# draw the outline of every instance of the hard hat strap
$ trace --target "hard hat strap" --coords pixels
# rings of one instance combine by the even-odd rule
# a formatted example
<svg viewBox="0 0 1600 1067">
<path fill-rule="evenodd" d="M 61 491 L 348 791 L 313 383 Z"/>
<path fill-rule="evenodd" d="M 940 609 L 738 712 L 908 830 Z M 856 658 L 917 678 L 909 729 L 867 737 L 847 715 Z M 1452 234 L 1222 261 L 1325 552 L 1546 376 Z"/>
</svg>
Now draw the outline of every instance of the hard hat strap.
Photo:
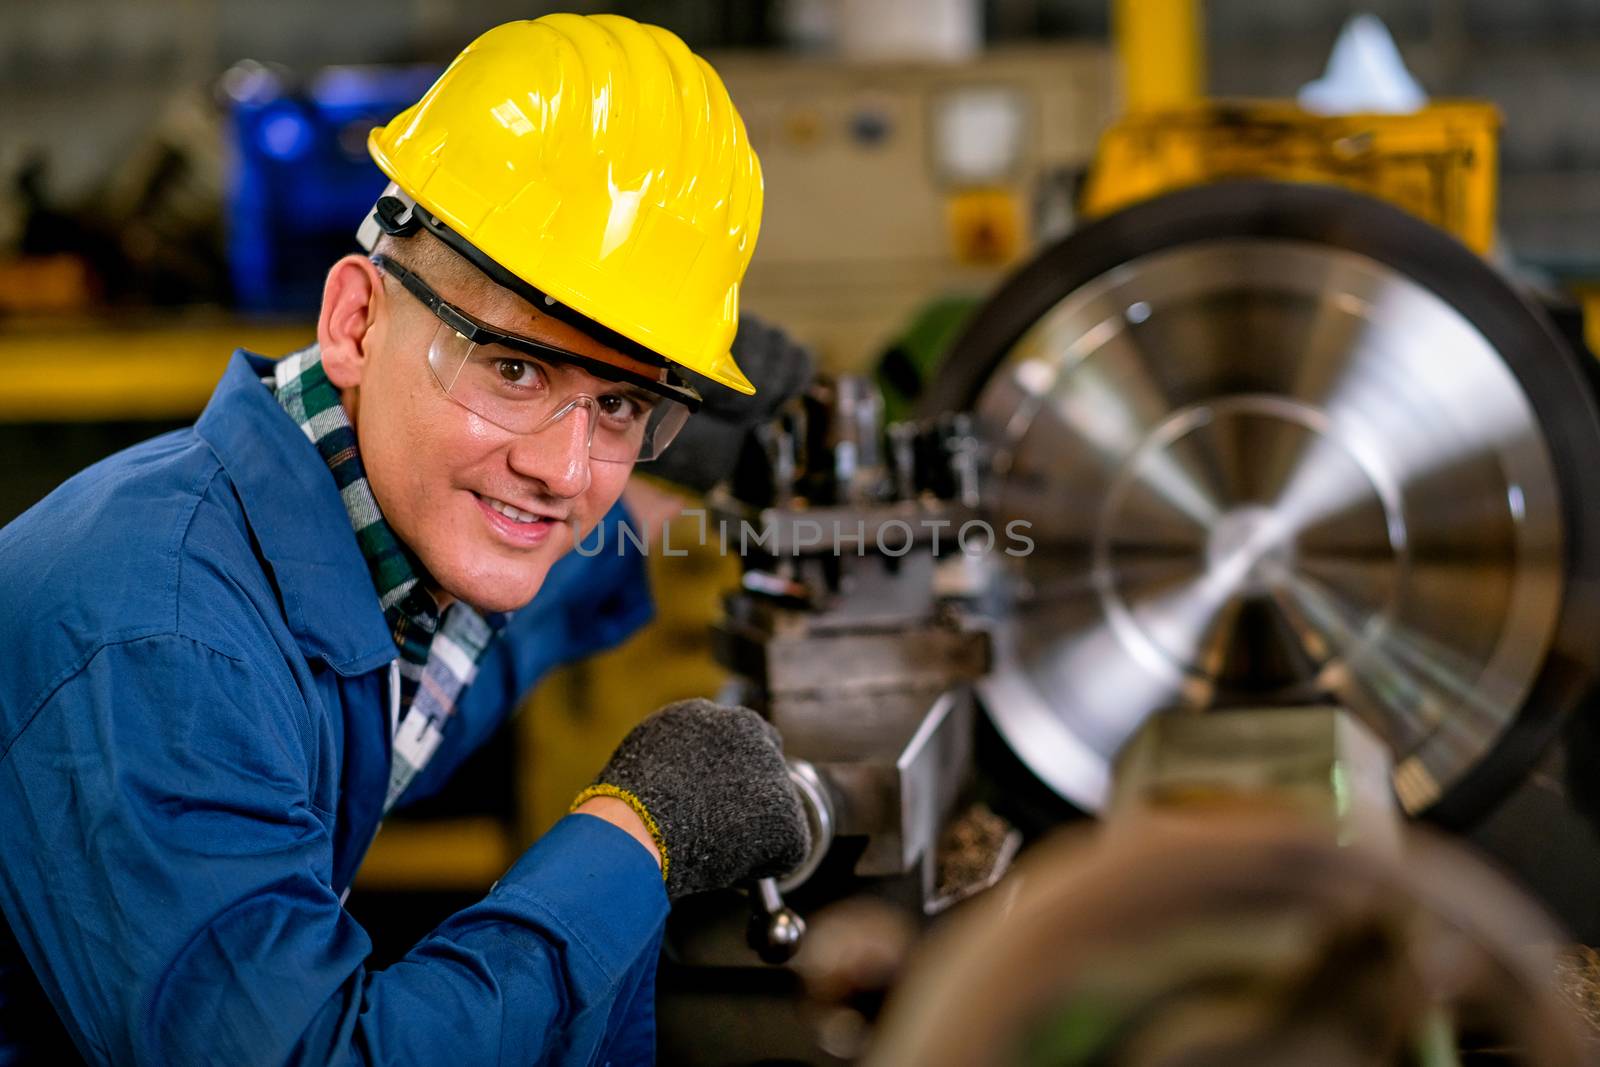
<svg viewBox="0 0 1600 1067">
<path fill-rule="evenodd" d="M 396 196 L 384 196 L 379 198 L 372 211 L 377 225 L 385 234 L 395 237 L 408 237 L 421 228 L 421 221 L 417 218 L 414 210 L 415 204 L 408 205 Z"/>
<path fill-rule="evenodd" d="M 403 238 L 412 236 L 421 228 L 421 222 L 415 213 L 416 202 L 401 191 L 398 185 L 391 181 L 357 229 L 356 241 L 364 251 L 371 253 L 375 250 L 378 240 L 384 235 Z"/>
<path fill-rule="evenodd" d="M 451 229 L 391 182 L 358 230 L 357 240 L 366 251 L 372 252 L 381 234 L 407 239 L 423 229 L 450 247 L 496 283 L 524 298 L 542 313 L 572 326 L 603 345 L 653 366 L 670 366 L 671 362 L 660 354 L 596 321 L 545 293 L 509 271 Z"/>
</svg>

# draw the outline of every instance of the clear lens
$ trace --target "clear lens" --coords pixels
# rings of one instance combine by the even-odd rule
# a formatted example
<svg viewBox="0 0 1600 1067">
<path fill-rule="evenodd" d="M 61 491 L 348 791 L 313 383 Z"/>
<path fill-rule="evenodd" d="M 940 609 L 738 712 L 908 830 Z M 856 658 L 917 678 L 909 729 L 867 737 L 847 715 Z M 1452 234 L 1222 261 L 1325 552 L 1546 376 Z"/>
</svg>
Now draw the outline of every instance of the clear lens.
<svg viewBox="0 0 1600 1067">
<path fill-rule="evenodd" d="M 428 361 L 437 380 L 451 398 L 486 420 L 513 433 L 531 434 L 567 417 L 588 419 L 591 458 L 609 462 L 632 462 L 655 459 L 683 426 L 690 412 L 684 404 L 632 384 L 602 380 L 577 366 L 538 358 L 520 350 L 498 345 L 477 345 L 442 323 L 429 348 Z"/>
</svg>

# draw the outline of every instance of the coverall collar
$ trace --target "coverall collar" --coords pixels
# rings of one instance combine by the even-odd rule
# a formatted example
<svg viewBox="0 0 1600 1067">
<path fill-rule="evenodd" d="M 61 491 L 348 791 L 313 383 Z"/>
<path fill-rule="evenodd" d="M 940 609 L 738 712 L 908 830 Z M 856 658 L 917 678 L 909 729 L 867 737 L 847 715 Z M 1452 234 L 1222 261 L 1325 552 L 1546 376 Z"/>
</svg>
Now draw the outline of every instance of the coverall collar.
<svg viewBox="0 0 1600 1067">
<path fill-rule="evenodd" d="M 220 383 L 196 424 L 196 434 L 210 445 L 238 491 L 248 521 L 280 589 L 287 623 L 308 658 L 320 658 L 341 675 L 362 674 L 394 660 L 396 653 L 379 601 L 331 472 L 317 450 L 261 382 L 272 373 L 273 361 L 240 349 L 234 353 Z"/>
</svg>

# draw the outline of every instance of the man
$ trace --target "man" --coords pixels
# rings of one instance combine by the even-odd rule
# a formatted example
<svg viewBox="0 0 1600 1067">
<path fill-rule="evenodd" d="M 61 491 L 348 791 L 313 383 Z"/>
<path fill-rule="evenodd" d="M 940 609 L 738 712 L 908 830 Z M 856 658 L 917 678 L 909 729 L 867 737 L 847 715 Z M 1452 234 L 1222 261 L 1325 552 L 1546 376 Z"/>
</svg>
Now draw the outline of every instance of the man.
<svg viewBox="0 0 1600 1067">
<path fill-rule="evenodd" d="M 665 709 L 638 726 L 565 818 L 478 903 L 451 917 L 394 968 L 367 970 L 368 940 L 341 902 L 385 811 L 434 790 L 549 663 L 611 642 L 641 619 L 638 559 L 564 557 L 576 538 L 610 521 L 634 462 L 660 454 L 700 401 L 678 367 L 746 393 L 755 391 L 729 355 L 741 278 L 756 239 L 762 195 L 759 166 L 717 75 L 667 32 L 614 17 L 553 16 L 494 28 L 465 51 L 418 104 L 372 135 L 368 146 L 392 183 L 360 235 L 371 255 L 342 258 L 328 273 L 314 347 L 277 363 L 238 353 L 197 425 L 124 452 L 80 474 L 0 533 L 1 637 L 9 651 L 0 702 L 0 1062 L 162 1063 L 635 1063 L 651 1059 L 653 968 L 669 899 L 786 870 L 804 855 L 806 831 L 775 732 L 751 712 L 695 701 Z"/>
</svg>

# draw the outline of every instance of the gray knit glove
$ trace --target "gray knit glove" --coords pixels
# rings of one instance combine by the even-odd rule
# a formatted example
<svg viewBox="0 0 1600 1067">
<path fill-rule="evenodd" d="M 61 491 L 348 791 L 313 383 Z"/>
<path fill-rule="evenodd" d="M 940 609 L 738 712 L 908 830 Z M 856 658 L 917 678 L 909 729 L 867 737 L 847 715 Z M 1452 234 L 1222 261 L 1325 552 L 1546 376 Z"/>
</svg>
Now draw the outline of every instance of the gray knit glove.
<svg viewBox="0 0 1600 1067">
<path fill-rule="evenodd" d="M 624 739 L 593 784 L 577 796 L 573 808 L 595 796 L 613 796 L 626 802 L 639 814 L 661 852 L 668 899 L 789 873 L 805 859 L 810 846 L 810 833 L 800 797 L 789 777 L 779 732 L 753 711 L 693 698 L 663 707 L 633 729 Z"/>
<path fill-rule="evenodd" d="M 639 467 L 640 471 L 701 493 L 732 476 L 746 440 L 756 427 L 772 419 L 781 407 L 811 383 L 816 365 L 811 353 L 780 329 L 747 314 L 743 314 L 730 353 L 758 390 L 754 396 L 744 395 L 689 370 L 681 372 L 705 399 L 702 408 L 687 422 L 662 456 Z"/>
</svg>

